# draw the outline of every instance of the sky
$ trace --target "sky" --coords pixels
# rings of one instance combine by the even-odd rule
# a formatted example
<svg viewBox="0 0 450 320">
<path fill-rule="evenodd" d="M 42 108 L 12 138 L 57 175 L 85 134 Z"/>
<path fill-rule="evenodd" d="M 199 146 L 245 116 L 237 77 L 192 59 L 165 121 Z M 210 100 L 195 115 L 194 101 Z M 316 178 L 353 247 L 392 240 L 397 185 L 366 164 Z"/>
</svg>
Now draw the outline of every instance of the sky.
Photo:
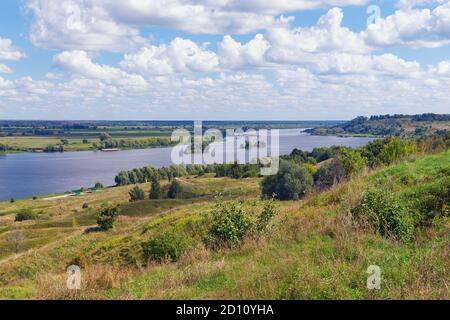
<svg viewBox="0 0 450 320">
<path fill-rule="evenodd" d="M 362 115 L 387 114 L 450 113 L 450 0 L 128 0 L 1 0 L 0 5 L 0 119 L 135 120 L 343 120 Z"/>
</svg>

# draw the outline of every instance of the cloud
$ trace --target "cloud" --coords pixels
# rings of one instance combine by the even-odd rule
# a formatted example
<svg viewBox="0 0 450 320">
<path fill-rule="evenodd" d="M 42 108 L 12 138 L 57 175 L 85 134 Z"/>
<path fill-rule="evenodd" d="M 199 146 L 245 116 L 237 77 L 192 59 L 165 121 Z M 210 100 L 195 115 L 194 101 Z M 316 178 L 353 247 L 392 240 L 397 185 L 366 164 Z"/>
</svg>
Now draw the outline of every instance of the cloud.
<svg viewBox="0 0 450 320">
<path fill-rule="evenodd" d="M 285 24 L 289 20 L 279 14 L 301 10 L 323 8 L 334 6 L 361 5 L 367 4 L 368 0 L 285 0 L 281 1 L 255 0 L 244 1 L 230 0 L 207 0 L 203 1 L 193 0 L 140 0 L 126 1 L 104 0 L 62 0 L 56 2 L 52 0 L 26 0 L 25 5 L 32 18 L 30 34 L 30 39 L 36 46 L 53 49 L 72 50 L 78 49 L 87 50 L 123 51 L 142 45 L 146 41 L 140 36 L 139 28 L 148 26 L 173 29 L 195 34 L 245 34 Z"/>
<path fill-rule="evenodd" d="M 122 85 L 128 87 L 139 87 L 146 88 L 147 83 L 143 77 L 139 75 L 126 73 L 118 68 L 112 67 L 110 66 L 97 64 L 93 62 L 87 52 L 78 50 L 73 51 L 66 51 L 59 54 L 54 57 L 53 62 L 55 66 L 60 68 L 82 76 L 86 78 L 101 80 Z"/>
<path fill-rule="evenodd" d="M 84 0 L 63 0 L 59 1 L 47 0 L 27 0 L 26 7 L 32 15 L 32 20 L 30 34 L 30 38 L 34 45 L 45 48 L 54 49 L 72 50 L 76 49 L 91 50 L 122 51 L 145 43 L 145 41 L 139 34 L 139 30 L 133 27 L 114 21 L 104 7 L 104 1 Z"/>
<path fill-rule="evenodd" d="M 221 43 L 219 43 L 219 48 L 218 52 L 221 66 L 225 68 L 232 68 L 230 69 L 258 66 L 263 66 L 266 62 L 265 54 L 270 47 L 270 43 L 266 40 L 262 34 L 257 34 L 252 40 L 245 44 L 235 41 L 232 37 L 228 35 L 224 37 Z"/>
<path fill-rule="evenodd" d="M 18 50 L 13 47 L 12 42 L 10 39 L 0 37 L 0 60 L 20 60 L 26 57 L 25 54 Z"/>
<path fill-rule="evenodd" d="M 12 70 L 7 66 L 3 64 L 0 64 L 0 73 L 12 73 Z"/>
<path fill-rule="evenodd" d="M 398 45 L 413 47 L 418 48 L 422 47 L 433 48 L 440 47 L 450 43 L 450 2 L 446 1 L 403 1 L 399 4 L 401 9 L 396 11 L 394 14 L 382 19 L 378 23 L 370 25 L 364 33 L 364 37 L 368 45 L 382 47 Z M 414 8 L 419 4 L 435 4 L 439 2 L 443 4 L 438 5 L 433 8 Z"/>
<path fill-rule="evenodd" d="M 55 57 L 55 63 L 72 74 L 67 80 L 53 81 L 41 81 L 26 77 L 14 80 L 6 80 L 0 77 L 0 106 L 4 115 L 27 115 L 39 118 L 96 118 L 100 114 L 104 118 L 143 118 L 164 119 L 169 114 L 174 118 L 190 118 L 197 114 L 198 118 L 229 119 L 238 116 L 245 119 L 269 119 L 281 114 L 281 118 L 338 118 L 380 113 L 405 112 L 446 112 L 450 99 L 450 93 L 447 89 L 450 84 L 450 61 L 444 61 L 423 71 L 415 61 L 406 61 L 392 55 L 362 56 L 358 71 L 347 69 L 337 71 L 332 69 L 333 62 L 328 72 L 315 70 L 309 66 L 299 67 L 288 65 L 279 65 L 267 74 L 231 70 L 203 76 L 192 73 L 184 74 L 174 73 L 163 77 L 149 76 L 141 86 L 119 80 L 131 79 L 132 75 L 113 67 L 95 63 L 87 53 L 73 52 L 64 52 Z M 24 102 L 27 107 L 23 109 Z"/>
<path fill-rule="evenodd" d="M 43 118 L 118 118 L 190 118 L 198 114 L 200 118 L 230 119 L 235 117 L 251 119 L 284 118 L 338 118 L 377 113 L 446 112 L 450 98 L 450 61 L 443 61 L 425 68 L 415 61 L 389 53 L 388 46 L 433 47 L 444 45 L 449 40 L 448 1 L 436 0 L 400 0 L 395 13 L 383 19 L 380 24 L 359 32 L 351 30 L 343 24 L 343 10 L 334 6 L 368 4 L 366 0 L 283 0 L 277 1 L 257 0 L 133 0 L 126 2 L 107 0 L 63 0 L 57 3 L 50 0 L 25 0 L 32 16 L 30 38 L 36 46 L 58 50 L 52 64 L 61 71 L 47 73 L 43 81 L 27 77 L 10 80 L 0 77 L 0 109 L 7 115 Z M 181 36 L 162 44 L 156 44 L 142 38 L 139 29 L 145 26 L 153 26 L 183 32 Z M 326 7 L 323 16 L 312 26 L 292 27 L 291 12 Z M 125 54 L 117 66 L 97 62 L 101 53 L 96 51 L 116 51 Z M 188 34 L 221 34 L 217 44 L 202 43 L 206 37 L 192 37 Z M 15 52 L 21 54 L 9 41 L 0 52 Z M 0 72 L 9 67 L 0 65 Z"/>
<path fill-rule="evenodd" d="M 163 0 L 136 0 L 131 2 L 113 1 L 106 1 L 104 5 L 115 19 L 122 22 L 135 25 L 156 26 L 180 30 L 191 33 L 202 34 L 221 34 L 225 33 L 240 34 L 245 34 L 275 26 L 284 20 L 274 17 L 280 14 L 301 10 L 322 8 L 332 6 L 362 5 L 366 4 L 368 0 L 285 0 L 281 1 L 257 0 L 240 1 L 234 0 L 212 0 L 206 1 L 184 0 L 173 0 L 168 2 Z"/>
<path fill-rule="evenodd" d="M 295 64 L 306 61 L 304 59 L 311 59 L 311 55 L 326 52 L 342 53 L 361 54 L 370 52 L 371 49 L 366 45 L 361 35 L 353 32 L 347 28 L 342 26 L 343 12 L 338 7 L 330 10 L 320 18 L 316 26 L 310 27 L 290 29 L 284 28 L 276 28 L 268 30 L 267 34 L 267 38 L 271 45 L 268 55 L 272 61 L 283 63 L 291 63 Z"/>
<path fill-rule="evenodd" d="M 126 54 L 120 64 L 122 68 L 135 72 L 143 74 L 158 75 L 165 75 L 174 73 L 197 72 L 205 72 L 214 71 L 218 66 L 219 62 L 216 54 L 212 51 L 208 51 L 205 47 L 201 47 L 192 41 L 176 37 L 169 45 L 165 45 L 145 47 L 141 49 L 136 53 L 132 54 Z"/>
</svg>

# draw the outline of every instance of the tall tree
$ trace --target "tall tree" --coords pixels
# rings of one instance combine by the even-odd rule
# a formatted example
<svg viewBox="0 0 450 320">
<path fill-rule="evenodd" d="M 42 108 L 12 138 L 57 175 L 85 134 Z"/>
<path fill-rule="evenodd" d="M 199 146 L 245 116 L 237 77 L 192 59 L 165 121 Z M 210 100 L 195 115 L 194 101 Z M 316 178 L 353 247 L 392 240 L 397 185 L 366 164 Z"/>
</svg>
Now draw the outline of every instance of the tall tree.
<svg viewBox="0 0 450 320">
<path fill-rule="evenodd" d="M 162 197 L 162 190 L 160 185 L 159 180 L 154 177 L 152 179 L 151 185 L 150 196 L 149 194 L 150 199 L 161 199 Z"/>
</svg>

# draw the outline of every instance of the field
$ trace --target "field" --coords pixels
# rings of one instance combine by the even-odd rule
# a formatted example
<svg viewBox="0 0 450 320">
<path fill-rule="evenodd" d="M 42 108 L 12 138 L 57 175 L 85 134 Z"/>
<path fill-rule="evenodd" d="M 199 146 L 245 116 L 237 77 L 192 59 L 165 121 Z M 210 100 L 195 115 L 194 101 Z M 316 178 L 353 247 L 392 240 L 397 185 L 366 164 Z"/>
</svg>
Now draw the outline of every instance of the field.
<svg viewBox="0 0 450 320">
<path fill-rule="evenodd" d="M 214 196 L 221 193 L 227 201 L 240 198 L 250 210 L 259 210 L 265 203 L 259 199 L 259 178 L 234 180 L 229 178 L 191 177 L 179 179 L 184 191 L 182 199 L 146 200 L 128 203 L 129 186 L 105 189 L 95 193 L 55 200 L 33 199 L 20 200 L 14 203 L 0 203 L 0 298 L 11 299 L 226 299 L 449 299 L 450 261 L 449 253 L 450 223 L 448 216 L 439 217 L 430 225 L 419 229 L 411 243 L 404 243 L 355 226 L 349 217 L 350 209 L 358 203 L 366 189 L 377 188 L 389 190 L 400 198 L 444 184 L 448 179 L 450 151 L 434 155 L 422 156 L 396 165 L 371 171 L 322 193 L 314 193 L 300 201 L 277 202 L 277 215 L 270 231 L 261 238 L 248 238 L 241 247 L 215 250 L 207 249 L 202 242 L 214 203 Z M 176 262 L 167 261 L 147 263 L 141 258 L 142 242 L 169 232 L 183 234 L 190 242 L 190 249 Z M 107 232 L 84 232 L 94 225 L 97 213 L 103 206 L 121 205 L 122 211 L 116 228 Z M 77 263 L 82 269 L 82 290 L 75 293 L 66 289 L 66 266 Z M 366 290 L 367 268 L 371 265 L 379 265 L 382 271 L 382 290 Z M 7 238 L 16 229 L 21 229 L 25 237 L 21 251 L 16 255 Z M 14 222 L 14 216 L 21 208 L 31 208 L 40 215 L 36 221 Z M 89 203 L 89 209 L 81 209 L 84 203 Z M 149 185 L 143 183 L 142 188 L 147 192 Z M 161 187 L 168 188 L 165 181 Z"/>
<path fill-rule="evenodd" d="M 0 154 L 33 151 L 57 152 L 62 151 L 81 151 L 110 148 L 127 149 L 138 149 L 163 146 L 171 145 L 170 139 L 173 131 L 177 129 L 185 129 L 193 132 L 193 121 L 187 121 L 4 121 L 0 121 Z M 265 128 L 306 128 L 314 126 L 328 126 L 343 123 L 339 121 L 259 121 L 236 121 L 232 122 L 220 121 L 208 121 L 203 124 L 204 129 L 213 128 L 224 130 L 231 128 L 252 128 L 256 129 Z M 102 134 L 107 134 L 106 139 L 102 140 Z"/>
<path fill-rule="evenodd" d="M 54 137 L 0 137 L 0 144 L 7 145 L 12 148 L 12 152 L 28 151 L 33 150 L 42 150 L 48 146 L 52 145 L 56 145 L 61 143 L 61 139 Z M 97 139 L 90 139 L 87 143 L 83 143 L 83 139 L 68 139 L 68 144 L 64 146 L 65 151 L 84 151 L 92 149 L 92 143 L 99 140 Z"/>
</svg>

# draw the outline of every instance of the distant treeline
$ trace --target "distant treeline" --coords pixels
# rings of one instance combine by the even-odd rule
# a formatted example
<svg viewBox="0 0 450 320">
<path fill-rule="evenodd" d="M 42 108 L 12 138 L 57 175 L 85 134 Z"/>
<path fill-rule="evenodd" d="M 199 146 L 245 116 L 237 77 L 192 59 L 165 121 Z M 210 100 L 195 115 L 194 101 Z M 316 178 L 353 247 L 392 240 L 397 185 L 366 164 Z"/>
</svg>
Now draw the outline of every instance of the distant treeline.
<svg viewBox="0 0 450 320">
<path fill-rule="evenodd" d="M 119 148 L 120 149 L 140 149 L 152 147 L 165 147 L 170 146 L 174 144 L 170 139 L 158 138 L 149 138 L 147 139 L 141 139 L 137 140 L 127 139 L 110 139 L 102 140 L 98 143 L 93 143 L 93 148 L 98 150 Z"/>
<path fill-rule="evenodd" d="M 405 115 L 401 114 L 387 115 L 378 115 L 372 116 L 369 118 L 361 117 L 366 119 L 367 120 L 373 120 L 394 119 L 410 119 L 413 121 L 450 121 L 450 114 L 444 114 L 424 113 L 426 114 L 416 115 Z"/>
<path fill-rule="evenodd" d="M 94 135 L 98 132 L 107 131 L 116 135 L 120 131 L 126 131 L 129 133 L 139 134 L 140 131 L 149 130 L 154 130 L 167 133 L 175 129 L 183 128 L 192 132 L 194 124 L 194 121 L 107 121 L 103 120 L 95 121 L 34 121 L 10 120 L 0 120 L 0 136 L 47 136 L 76 135 L 90 136 Z M 246 130 L 250 128 L 256 129 L 285 128 L 305 128 L 322 126 L 327 127 L 341 124 L 344 121 L 204 121 L 203 126 L 204 130 L 211 128 L 223 130 L 230 128 L 242 128 Z"/>
<path fill-rule="evenodd" d="M 334 135 L 349 134 L 364 135 L 387 136 L 417 136 L 427 134 L 445 134 L 445 130 L 432 130 L 430 125 L 434 122 L 445 122 L 450 121 L 450 115 L 447 114 L 441 115 L 429 113 L 430 114 L 414 115 L 403 115 L 399 114 L 393 115 L 382 115 L 372 116 L 368 118 L 361 116 L 343 124 L 330 127 L 317 127 L 306 131 L 309 133 L 315 135 Z M 407 126 L 411 126 L 413 129 L 412 131 Z M 420 128 L 416 126 L 420 124 Z"/>
</svg>

